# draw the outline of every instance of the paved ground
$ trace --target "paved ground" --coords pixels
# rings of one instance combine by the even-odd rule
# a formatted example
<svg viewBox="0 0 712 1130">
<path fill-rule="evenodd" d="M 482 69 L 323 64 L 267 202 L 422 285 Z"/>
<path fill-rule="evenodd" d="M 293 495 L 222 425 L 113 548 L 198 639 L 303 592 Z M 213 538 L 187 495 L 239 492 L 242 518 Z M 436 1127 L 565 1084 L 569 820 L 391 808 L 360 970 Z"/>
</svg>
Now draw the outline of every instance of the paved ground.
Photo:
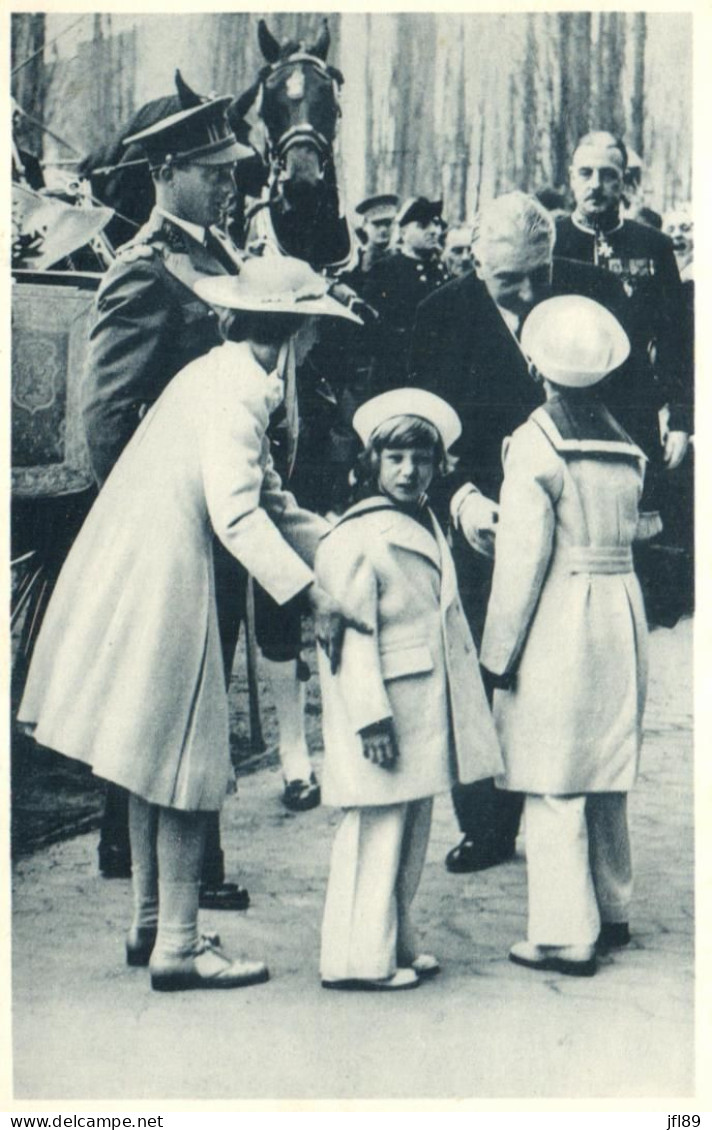
<svg viewBox="0 0 712 1130">
<path fill-rule="evenodd" d="M 268 958 L 273 978 L 269 984 L 226 993 L 152 994 L 144 971 L 125 968 L 122 946 L 130 908 L 129 884 L 97 878 L 95 833 L 53 846 L 19 862 L 14 871 L 14 1070 L 16 1099 L 173 1099 L 521 1097 L 532 1098 L 622 1098 L 693 1095 L 693 900 L 691 622 L 683 622 L 673 632 L 658 631 L 651 638 L 652 674 L 642 777 L 632 800 L 632 828 L 637 878 L 632 947 L 604 960 L 595 979 L 582 981 L 521 970 L 505 960 L 509 945 L 524 935 L 526 903 L 524 858 L 478 876 L 448 876 L 441 861 L 457 834 L 447 798 L 437 801 L 433 835 L 418 904 L 425 948 L 439 954 L 443 975 L 412 993 L 378 995 L 326 993 L 317 978 L 319 924 L 335 814 L 325 809 L 294 817 L 278 804 L 280 781 L 276 771 L 263 769 L 248 777 L 226 807 L 223 825 L 230 869 L 251 890 L 253 907 L 245 914 L 204 916 L 232 951 Z"/>
</svg>

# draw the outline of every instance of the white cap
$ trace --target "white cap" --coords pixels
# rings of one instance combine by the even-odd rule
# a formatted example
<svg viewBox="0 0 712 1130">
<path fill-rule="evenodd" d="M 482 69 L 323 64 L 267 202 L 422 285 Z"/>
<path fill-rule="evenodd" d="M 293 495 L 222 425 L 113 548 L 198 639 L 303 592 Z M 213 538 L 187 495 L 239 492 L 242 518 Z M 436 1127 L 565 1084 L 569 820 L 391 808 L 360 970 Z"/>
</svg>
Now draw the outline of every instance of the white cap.
<svg viewBox="0 0 712 1130">
<path fill-rule="evenodd" d="M 353 419 L 353 426 L 365 446 L 376 428 L 386 421 L 399 416 L 412 416 L 424 419 L 433 425 L 441 437 L 444 446 L 447 451 L 461 434 L 462 428 L 458 414 L 446 401 L 432 393 L 418 388 L 407 387 L 388 391 L 373 398 L 358 408 Z"/>
<path fill-rule="evenodd" d="M 327 315 L 344 318 L 362 324 L 361 319 L 342 303 L 331 297 L 327 292 L 328 284 L 326 279 L 314 271 L 305 261 L 281 255 L 265 253 L 262 257 L 246 258 L 238 275 L 221 275 L 202 278 L 194 284 L 195 291 L 203 300 L 214 306 L 253 312 L 274 314 Z"/>
<path fill-rule="evenodd" d="M 630 353 L 629 339 L 617 319 L 601 304 L 580 295 L 553 297 L 535 306 L 525 321 L 521 336 L 522 349 L 534 364 L 542 376 L 559 385 L 572 388 L 585 388 L 596 384 L 625 361 Z"/>
</svg>

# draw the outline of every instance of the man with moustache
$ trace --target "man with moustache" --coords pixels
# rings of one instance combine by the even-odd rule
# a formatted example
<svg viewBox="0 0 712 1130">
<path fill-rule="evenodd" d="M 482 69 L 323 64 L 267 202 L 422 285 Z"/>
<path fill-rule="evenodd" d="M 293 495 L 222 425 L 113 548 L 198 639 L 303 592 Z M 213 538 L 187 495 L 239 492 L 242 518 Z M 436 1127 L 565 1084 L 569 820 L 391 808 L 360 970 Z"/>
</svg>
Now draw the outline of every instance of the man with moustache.
<svg viewBox="0 0 712 1130">
<path fill-rule="evenodd" d="M 610 133 L 599 131 L 583 136 L 575 149 L 570 170 L 570 182 L 576 204 L 572 216 L 558 220 L 555 254 L 604 267 L 621 282 L 627 299 L 623 319 L 637 363 L 628 366 L 627 380 L 610 382 L 604 390 L 607 406 L 649 458 L 642 508 L 657 515 L 658 537 L 648 545 L 636 548 L 636 566 L 645 595 L 649 624 L 672 627 L 681 614 L 691 610 L 691 583 L 688 566 L 677 551 L 679 522 L 691 529 L 691 468 L 683 466 L 692 429 L 693 355 L 690 318 L 685 313 L 684 297 L 672 243 L 668 236 L 623 214 L 628 153 L 623 142 Z"/>
<path fill-rule="evenodd" d="M 596 131 L 582 137 L 574 153 L 570 170 L 570 181 L 576 204 L 573 214 L 557 221 L 555 255 L 601 266 L 618 278 L 628 299 L 625 320 L 633 348 L 654 358 L 652 366 L 639 366 L 636 382 L 618 385 L 615 396 L 606 390 L 608 407 L 650 458 L 652 474 L 648 475 L 649 489 L 663 466 L 671 471 L 680 465 L 686 453 L 690 430 L 690 417 L 684 389 L 690 386 L 689 374 L 682 371 L 685 363 L 681 326 L 682 291 L 671 239 L 652 228 L 621 215 L 628 152 L 623 142 L 605 131 Z M 667 406 L 669 416 L 662 442 L 658 433 L 657 412 Z"/>
</svg>

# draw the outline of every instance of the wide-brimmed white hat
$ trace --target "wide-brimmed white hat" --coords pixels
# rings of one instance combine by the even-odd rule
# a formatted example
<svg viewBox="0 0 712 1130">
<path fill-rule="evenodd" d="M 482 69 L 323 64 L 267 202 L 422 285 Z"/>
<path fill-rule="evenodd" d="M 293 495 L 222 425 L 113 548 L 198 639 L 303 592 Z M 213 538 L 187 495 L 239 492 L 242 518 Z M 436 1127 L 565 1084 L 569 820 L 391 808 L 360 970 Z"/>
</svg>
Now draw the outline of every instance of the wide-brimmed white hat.
<svg viewBox="0 0 712 1130">
<path fill-rule="evenodd" d="M 583 388 L 593 386 L 622 364 L 630 354 L 630 342 L 619 322 L 604 306 L 584 296 L 570 295 L 550 298 L 535 306 L 525 321 L 521 336 L 522 349 L 542 376 L 559 385 L 572 388 Z"/>
<path fill-rule="evenodd" d="M 404 415 L 418 417 L 429 421 L 437 430 L 447 451 L 458 438 L 462 430 L 461 422 L 457 413 L 446 401 L 434 394 L 418 388 L 406 387 L 388 391 L 373 398 L 358 408 L 353 419 L 353 426 L 365 446 L 376 428 L 389 419 Z"/>
<path fill-rule="evenodd" d="M 345 305 L 329 296 L 327 292 L 328 282 L 305 262 L 296 258 L 267 254 L 246 259 L 238 275 L 223 275 L 201 279 L 193 285 L 196 293 L 209 304 L 231 309 L 270 314 L 327 315 L 344 318 L 362 324 L 360 318 Z"/>
</svg>

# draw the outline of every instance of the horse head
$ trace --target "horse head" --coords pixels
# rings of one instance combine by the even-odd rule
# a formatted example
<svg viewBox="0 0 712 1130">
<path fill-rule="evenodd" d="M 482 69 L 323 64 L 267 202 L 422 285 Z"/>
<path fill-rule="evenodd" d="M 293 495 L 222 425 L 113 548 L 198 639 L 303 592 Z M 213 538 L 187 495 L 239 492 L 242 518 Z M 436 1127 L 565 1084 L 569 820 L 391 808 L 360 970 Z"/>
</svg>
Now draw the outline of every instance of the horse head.
<svg viewBox="0 0 712 1130">
<path fill-rule="evenodd" d="M 324 179 L 325 170 L 331 163 L 333 146 L 339 114 L 339 89 L 343 82 L 341 72 L 325 63 L 331 39 L 325 19 L 317 38 L 309 47 L 302 41 L 288 41 L 280 44 L 269 31 L 264 20 L 260 20 L 258 30 L 260 48 L 268 64 L 260 76 L 260 114 L 267 131 L 272 159 L 279 167 L 282 185 L 288 196 L 315 189 Z"/>
</svg>

